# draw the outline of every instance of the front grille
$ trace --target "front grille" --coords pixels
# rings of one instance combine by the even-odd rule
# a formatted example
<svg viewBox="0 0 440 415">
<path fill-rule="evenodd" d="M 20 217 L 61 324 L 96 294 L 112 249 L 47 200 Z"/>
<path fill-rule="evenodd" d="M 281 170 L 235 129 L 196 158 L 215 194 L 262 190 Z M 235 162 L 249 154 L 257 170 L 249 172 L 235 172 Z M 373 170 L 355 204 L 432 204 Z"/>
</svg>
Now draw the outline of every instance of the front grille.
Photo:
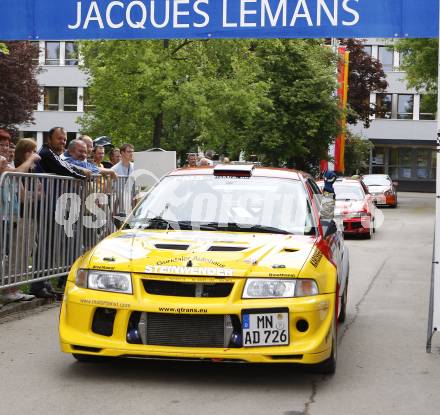
<svg viewBox="0 0 440 415">
<path fill-rule="evenodd" d="M 233 283 L 214 283 L 210 284 L 204 283 L 188 283 L 171 281 L 149 280 L 143 279 L 144 290 L 149 294 L 166 296 L 187 297 L 207 297 L 216 298 L 229 296 L 233 287 Z"/>
<path fill-rule="evenodd" d="M 144 326 L 144 343 L 148 345 L 186 347 L 211 347 L 220 348 L 224 347 L 225 339 L 225 315 L 200 315 L 178 314 L 144 313 Z"/>
</svg>

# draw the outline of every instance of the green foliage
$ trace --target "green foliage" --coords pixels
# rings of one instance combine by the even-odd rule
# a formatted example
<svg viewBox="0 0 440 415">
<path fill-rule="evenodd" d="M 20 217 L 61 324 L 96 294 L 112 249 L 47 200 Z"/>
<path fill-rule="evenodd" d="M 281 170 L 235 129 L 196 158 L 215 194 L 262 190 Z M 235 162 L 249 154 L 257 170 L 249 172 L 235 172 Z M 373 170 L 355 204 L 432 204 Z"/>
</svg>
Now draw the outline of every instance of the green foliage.
<svg viewBox="0 0 440 415">
<path fill-rule="evenodd" d="M 403 60 L 401 67 L 407 74 L 408 86 L 415 88 L 419 91 L 429 94 L 424 101 L 424 112 L 436 113 L 436 100 L 438 76 L 438 39 L 402 39 L 397 41 L 395 47 L 402 54 Z"/>
<path fill-rule="evenodd" d="M 245 138 L 245 150 L 249 153 L 263 155 L 263 162 L 275 165 L 285 165 L 307 170 L 318 164 L 320 159 L 325 158 L 328 146 L 339 131 L 338 122 L 340 115 L 337 100 L 333 94 L 336 89 L 335 68 L 335 57 L 329 48 L 325 48 L 318 40 L 283 40 L 268 40 L 258 42 L 255 49 L 262 68 L 260 79 L 269 85 L 269 91 L 267 97 L 255 119 L 254 124 Z"/>
<path fill-rule="evenodd" d="M 345 151 L 345 174 L 348 176 L 368 173 L 370 151 L 374 145 L 368 140 L 364 139 L 360 136 L 352 133 L 348 133 L 346 142 Z"/>
<path fill-rule="evenodd" d="M 83 42 L 81 46 L 85 68 L 91 76 L 89 93 L 95 110 L 85 115 L 81 121 L 83 131 L 95 136 L 106 135 L 113 136 L 115 143 L 132 142 L 140 150 L 159 145 L 166 149 L 174 149 L 182 154 L 200 147 L 211 148 L 235 158 L 241 150 L 257 155 L 267 163 L 289 165 L 304 168 L 316 164 L 326 153 L 327 146 L 337 134 L 340 114 L 334 92 L 336 88 L 335 59 L 331 51 L 316 40 L 211 40 L 207 41 L 185 40 L 163 41 L 105 41 Z"/>
<path fill-rule="evenodd" d="M 9 51 L 6 45 L 5 44 L 0 42 L 0 54 L 8 55 L 9 53 Z"/>
<path fill-rule="evenodd" d="M 414 87 L 418 89 L 425 89 L 432 92 L 437 90 L 437 76 L 438 54 L 438 39 L 402 39 L 397 41 L 395 46 L 398 51 L 402 53 L 403 57 L 403 62 L 401 62 L 401 68 L 407 72 L 407 78 L 410 87 Z"/>
</svg>

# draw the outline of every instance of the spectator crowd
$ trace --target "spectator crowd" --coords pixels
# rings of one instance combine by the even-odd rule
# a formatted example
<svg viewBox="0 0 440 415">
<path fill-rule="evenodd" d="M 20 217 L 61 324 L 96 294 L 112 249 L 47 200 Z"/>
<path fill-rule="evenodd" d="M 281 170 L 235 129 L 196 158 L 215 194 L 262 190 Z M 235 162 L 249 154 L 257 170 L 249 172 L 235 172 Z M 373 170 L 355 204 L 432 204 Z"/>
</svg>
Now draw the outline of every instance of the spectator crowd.
<svg viewBox="0 0 440 415">
<path fill-rule="evenodd" d="M 115 180 L 119 177 L 133 176 L 134 170 L 133 158 L 135 147 L 127 142 L 118 148 L 112 147 L 108 154 L 108 160 L 105 160 L 106 150 L 103 145 L 95 145 L 91 137 L 82 135 L 67 144 L 66 130 L 61 127 L 54 127 L 48 133 L 47 140 L 37 152 L 37 143 L 31 138 L 23 138 L 14 143 L 9 132 L 0 128 L 0 175 L 4 172 L 33 173 L 41 173 L 86 180 L 94 176 L 100 176 L 105 180 Z M 7 269 L 8 273 L 3 272 L 3 285 L 10 284 L 19 281 L 13 278 L 28 267 L 28 259 L 33 255 L 46 255 L 50 251 L 55 251 L 55 205 L 49 208 L 49 221 L 54 224 L 47 233 L 53 232 L 51 237 L 46 237 L 43 246 L 36 246 L 37 217 L 30 217 L 23 221 L 23 212 L 28 210 L 24 204 L 31 199 L 37 200 L 45 193 L 44 185 L 38 182 L 31 186 L 23 178 L 18 190 L 4 185 L 0 189 L 0 219 L 2 224 L 0 238 L 0 251 L 4 257 L 0 259 L 0 271 Z M 36 297 L 43 298 L 54 298 L 60 291 L 55 290 L 47 280 L 36 280 L 30 284 L 29 294 L 24 293 L 16 287 L 4 289 L 0 289 L 0 307 L 10 302 L 31 300 Z M 219 162 L 219 156 L 209 149 L 205 154 L 188 153 L 184 168 L 210 167 Z M 62 289 L 66 278 L 58 278 L 58 288 Z M 98 180 L 99 188 L 112 189 Z M 229 159 L 225 157 L 221 162 L 229 164 Z M 21 256 L 11 260 L 10 256 Z M 35 216 L 38 210 L 34 209 Z"/>
<path fill-rule="evenodd" d="M 97 175 L 113 180 L 120 176 L 129 176 L 133 174 L 134 170 L 133 160 L 134 146 L 130 144 L 124 144 L 118 149 L 113 147 L 109 154 L 109 161 L 104 161 L 105 155 L 105 148 L 101 145 L 94 146 L 93 141 L 89 136 L 83 135 L 71 141 L 67 147 L 67 135 L 65 129 L 61 127 L 54 127 L 49 131 L 47 140 L 37 153 L 37 143 L 32 139 L 26 138 L 18 140 L 17 145 L 12 141 L 10 133 L 4 129 L 0 129 L 0 174 L 4 172 L 35 173 L 42 173 L 68 177 L 84 180 Z M 0 206 L 0 218 L 2 222 L 3 235 L 0 235 L 0 241 L 5 244 L 3 250 L 6 255 L 0 259 L 0 267 L 5 268 L 9 261 L 9 274 L 15 274 L 24 269 L 22 263 L 27 263 L 26 257 L 32 255 L 32 244 L 23 242 L 22 237 L 34 234 L 33 223 L 36 219 L 25 222 L 27 229 L 23 229 L 24 223 L 21 219 L 23 208 L 23 196 L 26 192 L 29 201 L 30 189 L 25 189 L 21 183 L 19 189 L 13 189 L 4 185 L 0 190 L 1 201 Z M 35 281 L 30 286 L 30 294 L 25 294 L 17 288 L 12 288 L 0 290 L 0 305 L 15 301 L 28 301 L 35 297 L 46 298 L 55 297 L 56 291 L 48 281 Z M 17 247 L 28 246 L 27 250 L 19 252 L 22 258 L 8 258 L 9 255 L 17 255 Z M 56 238 L 45 238 L 49 243 L 54 244 Z M 45 190 L 40 187 L 32 191 L 41 193 Z M 45 246 L 45 250 L 54 250 L 55 246 Z M 55 215 L 54 208 L 50 214 Z M 12 224 L 10 212 L 13 213 Z M 12 279 L 6 282 L 15 283 Z M 61 283 L 66 280 L 60 279 Z"/>
</svg>

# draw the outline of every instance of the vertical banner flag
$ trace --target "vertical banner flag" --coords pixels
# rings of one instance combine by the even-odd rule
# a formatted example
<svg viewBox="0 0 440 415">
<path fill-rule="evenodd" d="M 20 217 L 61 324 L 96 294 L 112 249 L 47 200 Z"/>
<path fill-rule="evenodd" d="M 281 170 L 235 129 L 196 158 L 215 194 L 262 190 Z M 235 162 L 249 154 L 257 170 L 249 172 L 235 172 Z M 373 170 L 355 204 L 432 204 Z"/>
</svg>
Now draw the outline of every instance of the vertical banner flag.
<svg viewBox="0 0 440 415">
<path fill-rule="evenodd" d="M 349 52 L 343 47 L 339 47 L 338 52 L 340 61 L 338 67 L 338 90 L 337 94 L 340 102 L 340 107 L 342 112 L 341 119 L 341 132 L 336 139 L 335 143 L 334 166 L 334 170 L 341 173 L 345 173 L 345 153 L 346 131 L 346 115 L 348 95 L 348 85 L 349 63 Z"/>
<path fill-rule="evenodd" d="M 439 5 L 437 0 L 116 0 L 0 0 L 0 40 L 41 40 L 110 39 L 197 38 L 261 38 L 384 37 L 392 38 L 405 37 L 436 37 L 438 32 L 438 11 Z"/>
</svg>

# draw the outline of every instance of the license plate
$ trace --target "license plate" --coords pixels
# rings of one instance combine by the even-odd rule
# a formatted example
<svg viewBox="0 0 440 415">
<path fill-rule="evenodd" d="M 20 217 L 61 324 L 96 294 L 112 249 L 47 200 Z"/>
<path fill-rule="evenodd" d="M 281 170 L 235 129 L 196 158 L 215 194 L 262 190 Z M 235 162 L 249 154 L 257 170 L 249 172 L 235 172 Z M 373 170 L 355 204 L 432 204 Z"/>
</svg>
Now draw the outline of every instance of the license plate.
<svg viewBox="0 0 440 415">
<path fill-rule="evenodd" d="M 244 310 L 242 314 L 242 325 L 243 347 L 279 346 L 289 345 L 289 316 L 288 309 L 277 310 L 271 309 L 273 310 L 257 310 Z"/>
</svg>

